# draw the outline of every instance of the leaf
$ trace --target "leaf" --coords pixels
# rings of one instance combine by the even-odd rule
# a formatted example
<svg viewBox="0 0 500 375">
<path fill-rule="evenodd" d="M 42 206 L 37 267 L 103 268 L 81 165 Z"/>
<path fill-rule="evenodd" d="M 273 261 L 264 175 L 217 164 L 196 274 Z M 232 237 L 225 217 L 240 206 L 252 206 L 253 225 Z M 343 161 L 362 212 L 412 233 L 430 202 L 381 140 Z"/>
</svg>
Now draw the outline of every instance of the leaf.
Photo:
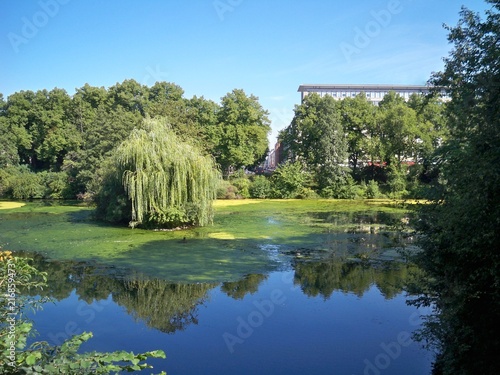
<svg viewBox="0 0 500 375">
<path fill-rule="evenodd" d="M 34 352 L 30 354 L 26 357 L 26 363 L 31 366 L 35 364 L 37 360 L 37 359 L 41 358 L 41 353 L 38 352 Z"/>
</svg>

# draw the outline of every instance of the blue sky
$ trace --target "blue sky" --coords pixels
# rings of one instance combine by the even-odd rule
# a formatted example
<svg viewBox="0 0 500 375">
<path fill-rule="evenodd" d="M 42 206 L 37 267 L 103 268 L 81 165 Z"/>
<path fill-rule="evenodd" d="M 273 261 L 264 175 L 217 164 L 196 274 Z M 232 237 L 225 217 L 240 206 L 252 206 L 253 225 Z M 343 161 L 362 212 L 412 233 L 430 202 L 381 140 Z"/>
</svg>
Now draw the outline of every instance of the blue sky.
<svg viewBox="0 0 500 375">
<path fill-rule="evenodd" d="M 0 92 L 6 97 L 16 91 L 63 88 L 71 95 L 85 84 L 108 87 L 131 78 L 150 87 L 156 80 L 173 82 L 185 89 L 185 97 L 200 96 L 219 102 L 221 97 L 235 88 L 257 96 L 262 106 L 270 112 L 273 131 L 270 137 L 272 147 L 278 130 L 287 126 L 293 116 L 294 105 L 299 103 L 298 85 L 306 83 L 342 83 L 425 84 L 432 72 L 443 69 L 443 59 L 450 49 L 443 24 L 456 25 L 462 5 L 482 13 L 489 6 L 482 0 L 294 0 L 36 0 L 0 0 Z"/>
</svg>

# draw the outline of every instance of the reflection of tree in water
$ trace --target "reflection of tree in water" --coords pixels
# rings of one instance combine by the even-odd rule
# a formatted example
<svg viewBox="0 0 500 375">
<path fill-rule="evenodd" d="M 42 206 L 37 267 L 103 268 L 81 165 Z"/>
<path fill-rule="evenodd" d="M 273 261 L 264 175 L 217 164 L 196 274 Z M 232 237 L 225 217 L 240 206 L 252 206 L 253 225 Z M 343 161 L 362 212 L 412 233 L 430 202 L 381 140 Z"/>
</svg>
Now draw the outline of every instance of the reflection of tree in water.
<svg viewBox="0 0 500 375">
<path fill-rule="evenodd" d="M 261 282 L 267 279 L 267 275 L 257 274 L 251 274 L 243 277 L 241 280 L 232 282 L 224 282 L 221 287 L 221 290 L 229 296 L 235 299 L 242 299 L 248 293 L 253 294 L 257 291 Z"/>
<path fill-rule="evenodd" d="M 172 333 L 176 331 L 185 329 L 187 325 L 198 322 L 196 315 L 196 307 L 207 299 L 207 292 L 216 286 L 216 284 L 184 284 L 170 283 L 164 280 L 154 279 L 150 280 L 144 279 L 136 279 L 122 282 L 122 289 L 119 293 L 113 294 L 113 300 L 118 304 L 125 307 L 128 313 L 136 319 L 140 319 L 146 322 L 147 325 L 166 333 Z"/>
<path fill-rule="evenodd" d="M 196 307 L 206 300 L 208 291 L 218 284 L 178 284 L 156 279 L 147 279 L 143 277 L 125 277 L 125 271 L 120 271 L 116 268 L 87 262 L 65 261 L 49 261 L 39 254 L 16 254 L 30 257 L 34 266 L 41 271 L 47 272 L 47 288 L 41 291 L 36 291 L 36 294 L 53 298 L 59 301 L 69 297 L 74 290 L 81 300 L 87 303 L 107 299 L 111 293 L 115 303 L 125 307 L 128 313 L 135 318 L 145 321 L 148 326 L 169 333 L 183 329 L 191 323 L 197 324 Z"/>
<path fill-rule="evenodd" d="M 47 287 L 42 290 L 32 291 L 31 292 L 39 295 L 53 298 L 59 301 L 69 297 L 74 289 L 80 299 L 90 304 L 95 300 L 100 300 L 107 299 L 110 294 L 119 288 L 119 272 L 115 268 L 91 263 L 92 262 L 63 261 L 49 260 L 37 253 L 25 253 L 19 252 L 15 255 L 21 256 L 25 256 L 31 259 L 31 264 L 37 269 L 47 273 Z M 30 294 L 30 290 L 25 293 Z"/>
<path fill-rule="evenodd" d="M 400 293 L 403 289 L 405 283 L 412 271 L 413 267 L 405 264 L 392 262 L 387 264 L 375 265 L 370 263 L 360 262 L 346 262 L 339 259 L 331 259 L 318 262 L 300 262 L 295 265 L 295 273 L 294 284 L 299 285 L 304 293 L 309 296 L 315 296 L 322 295 L 325 299 L 330 297 L 334 291 L 338 290 L 344 293 L 352 293 L 361 296 L 369 289 L 371 285 L 375 284 L 384 296 L 389 299 Z"/>
</svg>

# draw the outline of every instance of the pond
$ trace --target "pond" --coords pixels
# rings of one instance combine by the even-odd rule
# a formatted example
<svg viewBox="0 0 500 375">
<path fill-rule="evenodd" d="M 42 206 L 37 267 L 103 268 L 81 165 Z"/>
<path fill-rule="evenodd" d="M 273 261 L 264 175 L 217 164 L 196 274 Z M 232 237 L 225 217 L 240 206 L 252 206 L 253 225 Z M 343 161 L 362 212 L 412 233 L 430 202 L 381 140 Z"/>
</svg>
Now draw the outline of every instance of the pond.
<svg viewBox="0 0 500 375">
<path fill-rule="evenodd" d="M 39 334 L 35 339 L 59 345 L 68 336 L 90 330 L 95 336 L 81 349 L 104 351 L 124 350 L 138 352 L 161 349 L 167 354 L 167 360 L 150 360 L 155 372 L 163 370 L 170 374 L 429 374 L 434 356 L 412 340 L 411 333 L 420 327 L 421 316 L 429 312 L 406 305 L 405 286 L 419 270 L 403 261 L 405 252 L 415 250 L 411 236 L 393 231 L 408 215 L 408 211 L 386 203 L 317 201 L 301 202 L 294 201 L 272 202 L 250 201 L 245 204 L 228 204 L 217 207 L 216 221 L 212 227 L 172 232 L 150 232 L 98 225 L 89 219 L 91 210 L 77 206 L 28 206 L 0 213 L 1 245 L 22 254 L 29 253 L 37 267 L 48 272 L 49 286 L 43 293 L 57 302 L 45 304 L 43 309 L 32 316 Z"/>
</svg>

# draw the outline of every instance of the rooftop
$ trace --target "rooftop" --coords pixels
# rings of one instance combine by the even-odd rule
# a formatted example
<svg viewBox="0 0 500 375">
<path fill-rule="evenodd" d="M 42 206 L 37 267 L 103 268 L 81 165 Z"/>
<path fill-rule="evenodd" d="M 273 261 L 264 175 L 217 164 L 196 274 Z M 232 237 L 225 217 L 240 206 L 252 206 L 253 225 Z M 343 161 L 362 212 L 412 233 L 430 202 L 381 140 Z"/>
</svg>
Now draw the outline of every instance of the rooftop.
<svg viewBox="0 0 500 375">
<path fill-rule="evenodd" d="M 411 91 L 416 91 L 429 90 L 432 86 L 420 85 L 406 85 L 384 84 L 301 84 L 298 89 L 298 92 L 302 92 L 322 90 L 382 90 L 389 91 L 393 90 L 396 91 L 400 90 Z"/>
</svg>

